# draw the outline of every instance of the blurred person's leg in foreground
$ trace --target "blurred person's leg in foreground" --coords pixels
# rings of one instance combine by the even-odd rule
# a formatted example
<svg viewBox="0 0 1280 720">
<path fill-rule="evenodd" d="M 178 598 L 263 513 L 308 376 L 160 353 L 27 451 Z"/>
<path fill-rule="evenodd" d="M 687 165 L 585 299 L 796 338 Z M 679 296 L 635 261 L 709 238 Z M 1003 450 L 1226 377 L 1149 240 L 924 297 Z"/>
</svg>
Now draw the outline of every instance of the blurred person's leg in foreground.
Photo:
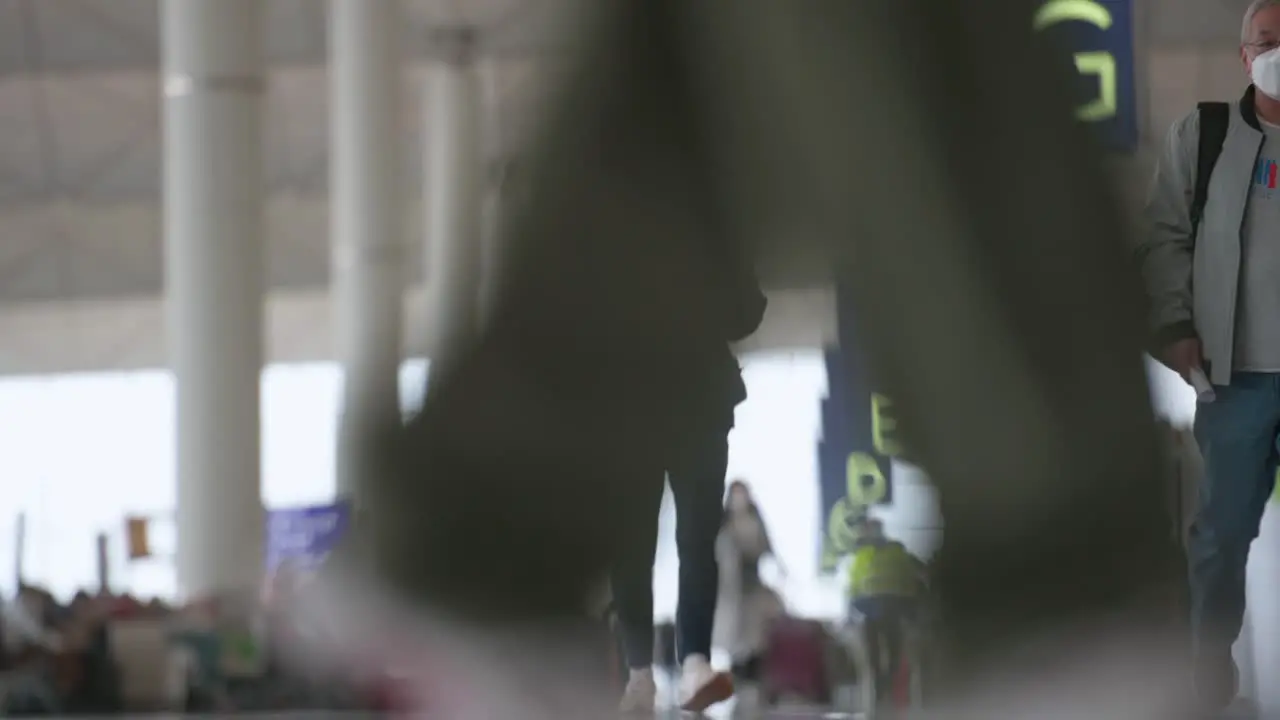
<svg viewBox="0 0 1280 720">
<path fill-rule="evenodd" d="M 559 103 L 538 158 L 523 243 L 483 347 L 424 411 L 421 456 L 437 460 L 405 464 L 392 510 L 377 523 L 394 555 L 387 578 L 433 604 L 489 620 L 565 618 L 612 556 L 605 476 L 622 478 L 635 459 L 634 441 L 607 433 L 580 375 L 585 346 L 608 362 L 613 380 L 636 373 L 634 346 L 666 347 L 706 336 L 712 326 L 683 242 L 705 234 L 706 185 L 725 191 L 710 202 L 741 227 L 759 227 L 788 243 L 814 236 L 830 239 L 833 266 L 847 256 L 868 343 L 913 449 L 941 490 L 948 551 L 937 575 L 944 598 L 952 672 L 974 717 L 1115 716 L 1114 708 L 1132 707 L 1138 682 L 1149 708 L 1178 704 L 1180 688 L 1149 608 L 1167 579 L 1159 562 L 1166 534 L 1152 498 L 1161 496 L 1149 397 L 1141 362 L 1143 312 L 1124 248 L 1123 225 L 1098 154 L 1071 120 L 1069 61 L 1056 66 L 1044 42 L 1031 35 L 1034 7 L 1020 0 L 994 0 L 979 6 L 918 1 L 693 4 L 649 1 L 606 5 L 618 15 L 589 36 L 601 44 Z M 702 134 L 720 174 L 707 177 L 682 128 L 698 99 L 728 131 Z M 695 93 L 683 62 L 701 53 Z M 1090 567 L 1091 583 L 1062 569 Z M 582 517 L 586 525 L 567 530 L 563 516 Z M 603 408 L 622 425 L 627 413 Z"/>
</svg>

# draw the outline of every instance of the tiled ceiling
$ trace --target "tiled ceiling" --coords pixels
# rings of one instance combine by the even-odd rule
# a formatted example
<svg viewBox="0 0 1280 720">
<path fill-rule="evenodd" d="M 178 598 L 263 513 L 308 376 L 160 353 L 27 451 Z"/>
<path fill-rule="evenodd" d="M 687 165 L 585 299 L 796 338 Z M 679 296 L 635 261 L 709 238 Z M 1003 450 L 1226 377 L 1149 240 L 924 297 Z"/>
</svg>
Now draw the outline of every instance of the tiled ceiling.
<svg viewBox="0 0 1280 720">
<path fill-rule="evenodd" d="M 113 72 L 123 70 L 155 69 L 159 61 L 159 0 L 0 0 L 0 76 L 36 72 Z M 491 52 L 525 54 L 535 52 L 546 37 L 542 31 L 561 3 L 556 0 L 402 0 L 405 18 L 403 25 L 405 48 L 422 50 L 428 28 L 463 24 L 479 27 Z M 275 65 L 314 65 L 324 62 L 326 0 L 266 0 L 268 59 Z"/>
<path fill-rule="evenodd" d="M 159 201 L 161 146 L 159 80 L 159 0 L 0 0 L 0 302 L 149 295 L 160 291 Z M 267 99 L 265 163 L 270 187 L 269 275 L 278 286 L 318 286 L 327 282 L 328 84 L 326 66 L 326 0 L 263 0 L 266 7 L 270 90 Z M 431 51 L 431 29 L 467 24 L 476 27 L 494 89 L 488 111 L 501 121 L 502 134 L 490 137 L 488 151 L 495 162 L 512 154 L 521 130 L 537 112 L 543 79 L 557 56 L 552 28 L 569 0 L 400 0 L 404 8 L 406 193 L 418 193 L 421 99 L 418 91 Z M 1233 55 L 1238 44 L 1241 15 L 1250 0 L 1135 0 L 1139 13 L 1140 88 L 1145 94 L 1144 142 L 1148 143 L 1197 100 L 1234 96 L 1245 82 Z M 418 211 L 411 208 L 411 226 L 419 225 Z"/>
<path fill-rule="evenodd" d="M 159 208 L 162 139 L 159 70 L 159 0 L 0 0 L 0 302 L 147 295 L 160 291 Z M 328 146 L 327 0 L 265 0 L 269 92 L 266 99 L 265 164 L 270 191 L 269 277 L 279 286 L 318 286 L 327 282 L 326 209 Z M 476 29 L 485 80 L 491 84 L 487 112 L 496 119 L 485 150 L 496 163 L 508 156 L 537 104 L 541 71 L 555 60 L 551 28 L 564 3 L 559 0 L 400 0 L 403 9 L 405 186 L 411 196 L 418 186 L 422 103 L 420 89 L 431 54 L 432 29 L 467 25 Z"/>
<path fill-rule="evenodd" d="M 60 200 L 107 202 L 154 200 L 159 188 L 159 163 L 158 0 L 0 0 L 0 207 Z M 323 192 L 327 155 L 326 1 L 322 0 L 265 0 L 270 74 L 266 162 L 271 187 L 289 191 Z M 417 93 L 414 86 L 429 50 L 429 29 L 464 24 L 478 28 L 483 53 L 500 89 L 493 112 L 507 118 L 520 115 L 530 97 L 525 83 L 546 51 L 548 22 L 558 3 L 552 0 L 404 0 L 403 46 L 409 65 L 406 75 L 406 129 L 411 145 L 416 142 Z"/>
</svg>

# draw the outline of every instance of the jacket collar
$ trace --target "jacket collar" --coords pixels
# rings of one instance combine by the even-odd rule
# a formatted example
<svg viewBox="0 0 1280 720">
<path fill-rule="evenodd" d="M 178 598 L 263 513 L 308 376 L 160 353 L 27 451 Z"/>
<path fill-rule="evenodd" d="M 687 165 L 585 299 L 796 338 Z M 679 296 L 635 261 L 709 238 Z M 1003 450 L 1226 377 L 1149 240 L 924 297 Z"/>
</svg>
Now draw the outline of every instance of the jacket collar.
<svg viewBox="0 0 1280 720">
<path fill-rule="evenodd" d="M 1239 103 L 1241 116 L 1247 124 L 1261 133 L 1262 129 L 1256 110 L 1256 87 L 1250 85 L 1245 92 Z"/>
</svg>

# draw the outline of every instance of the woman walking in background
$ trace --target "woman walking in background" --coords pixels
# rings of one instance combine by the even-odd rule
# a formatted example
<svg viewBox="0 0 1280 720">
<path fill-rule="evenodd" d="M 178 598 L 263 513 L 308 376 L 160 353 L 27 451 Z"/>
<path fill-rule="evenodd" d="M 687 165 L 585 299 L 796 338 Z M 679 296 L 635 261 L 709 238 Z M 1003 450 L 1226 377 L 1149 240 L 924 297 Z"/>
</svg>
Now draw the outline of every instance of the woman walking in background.
<svg viewBox="0 0 1280 720">
<path fill-rule="evenodd" d="M 718 602 L 714 635 L 715 646 L 728 652 L 731 658 L 734 676 L 747 681 L 759 680 L 761 655 L 764 651 L 768 630 L 772 622 L 786 612 L 781 596 L 761 580 L 760 565 L 765 557 L 773 555 L 773 550 L 766 526 L 748 486 L 742 480 L 735 480 L 729 487 L 724 516 L 717 544 L 720 577 Z"/>
</svg>

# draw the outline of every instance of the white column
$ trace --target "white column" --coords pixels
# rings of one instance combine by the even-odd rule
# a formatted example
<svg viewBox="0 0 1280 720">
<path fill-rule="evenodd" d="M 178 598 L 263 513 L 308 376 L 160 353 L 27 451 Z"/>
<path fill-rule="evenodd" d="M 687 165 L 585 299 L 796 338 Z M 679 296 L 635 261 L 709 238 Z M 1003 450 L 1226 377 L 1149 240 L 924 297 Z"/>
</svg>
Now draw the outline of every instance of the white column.
<svg viewBox="0 0 1280 720">
<path fill-rule="evenodd" d="M 263 155 L 264 21 L 262 0 L 164 0 L 162 5 L 164 94 L 164 222 L 169 341 L 176 388 L 177 464 L 177 565 L 179 590 L 187 598 L 215 591 L 253 591 L 259 586 L 263 567 L 264 523 L 260 489 L 259 380 L 263 355 L 264 179 Z"/>
<path fill-rule="evenodd" d="M 397 45 L 401 27 L 400 0 L 331 0 L 329 35 L 331 59 L 331 152 L 330 185 L 332 252 L 332 297 L 337 354 L 344 376 L 337 460 L 338 496 L 359 497 L 359 475 L 366 466 L 362 432 L 376 423 L 396 421 L 399 413 L 398 371 L 402 355 L 404 228 L 403 128 L 400 123 L 401 63 Z"/>
<path fill-rule="evenodd" d="M 474 60 L 472 32 L 461 30 L 439 37 L 445 52 L 429 69 L 423 96 L 425 251 L 426 318 L 429 324 L 428 350 L 432 364 L 429 377 L 434 376 L 451 361 L 451 354 L 473 340 L 479 321 L 480 281 L 482 250 L 482 192 L 484 185 L 481 146 L 481 84 Z"/>
<path fill-rule="evenodd" d="M 493 308 L 499 271 L 498 264 L 502 256 L 500 244 L 504 230 L 502 223 L 506 215 L 505 178 L 512 159 L 506 155 L 510 150 L 506 141 L 506 125 L 504 121 L 500 67 L 494 60 L 479 63 L 480 109 L 483 118 L 481 146 L 482 183 L 479 189 L 481 208 L 479 278 L 479 324 L 483 328 Z"/>
</svg>

